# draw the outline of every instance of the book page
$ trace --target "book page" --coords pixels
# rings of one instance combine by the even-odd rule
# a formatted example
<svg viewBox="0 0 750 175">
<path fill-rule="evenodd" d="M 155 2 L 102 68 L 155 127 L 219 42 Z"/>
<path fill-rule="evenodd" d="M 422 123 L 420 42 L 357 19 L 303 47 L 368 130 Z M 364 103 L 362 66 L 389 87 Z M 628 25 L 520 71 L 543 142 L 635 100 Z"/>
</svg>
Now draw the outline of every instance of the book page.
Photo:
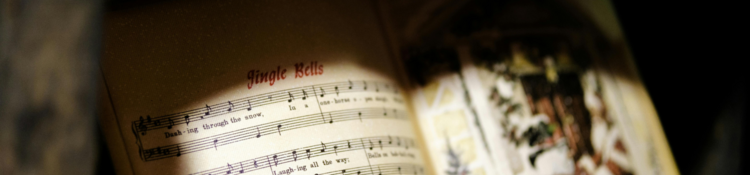
<svg viewBox="0 0 750 175">
<path fill-rule="evenodd" d="M 509 165 L 514 174 L 678 174 L 676 167 L 652 104 L 637 75 L 610 4 L 606 1 L 592 3 L 581 1 L 571 1 L 568 8 L 548 8 L 539 12 L 563 10 L 558 16 L 562 19 L 571 14 L 587 15 L 592 25 L 569 25 L 567 30 L 530 30 L 527 25 L 535 24 L 530 22 L 523 25 L 505 25 L 506 29 L 494 31 L 497 35 L 487 35 L 473 38 L 454 47 L 456 55 L 461 61 L 461 72 L 483 130 L 490 149 L 498 161 Z M 508 9 L 532 8 L 535 4 L 508 4 Z M 534 25 L 545 26 L 550 24 L 538 23 Z"/>
<path fill-rule="evenodd" d="M 116 165 L 119 173 L 148 174 L 267 174 L 275 175 L 296 174 L 429 174 L 421 142 L 401 88 L 374 10 L 372 4 L 346 1 L 334 2 L 297 2 L 293 3 L 230 1 L 213 2 L 199 1 L 180 1 L 151 4 L 108 13 L 105 28 L 105 43 L 102 73 L 109 100 L 105 111 L 112 111 L 111 115 L 103 115 L 104 129 L 116 132 L 105 132 L 111 146 L 114 158 L 128 162 Z"/>
<path fill-rule="evenodd" d="M 429 153 L 433 159 L 435 171 L 439 174 L 506 174 L 501 171 L 507 170 L 507 166 L 503 164 L 495 164 L 488 153 L 487 146 L 483 140 L 483 133 L 477 125 L 479 121 L 475 117 L 475 112 L 470 106 L 466 96 L 466 89 L 459 74 L 453 73 L 448 73 L 438 76 L 424 85 L 417 85 L 411 96 L 415 111 L 421 130 L 422 135 L 427 142 Z"/>
<path fill-rule="evenodd" d="M 399 41 L 401 54 L 412 79 L 414 92 L 410 94 L 424 136 L 429 142 L 428 149 L 436 171 L 445 173 L 500 174 L 672 174 L 678 173 L 655 112 L 648 96 L 636 73 L 610 2 L 569 1 L 553 2 L 503 1 L 386 1 L 393 37 Z"/>
</svg>

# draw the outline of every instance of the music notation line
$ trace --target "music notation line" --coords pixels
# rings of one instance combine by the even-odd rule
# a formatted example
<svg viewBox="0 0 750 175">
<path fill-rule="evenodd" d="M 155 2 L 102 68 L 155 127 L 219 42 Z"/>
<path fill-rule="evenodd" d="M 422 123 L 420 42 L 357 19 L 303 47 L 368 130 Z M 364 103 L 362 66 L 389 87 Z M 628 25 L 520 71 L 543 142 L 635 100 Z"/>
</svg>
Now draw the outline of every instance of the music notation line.
<svg viewBox="0 0 750 175">
<path fill-rule="evenodd" d="M 234 163 L 227 163 L 232 167 L 244 166 L 244 172 L 250 172 L 297 161 L 312 159 L 313 158 L 328 155 L 335 155 L 336 153 L 340 153 L 352 151 L 357 151 L 363 149 L 368 149 L 373 146 L 360 142 L 363 140 L 387 140 L 388 136 L 375 136 L 373 137 L 356 138 L 352 139 L 335 141 L 324 143 L 323 142 L 295 149 L 288 150 L 262 156 Z M 229 166 L 222 166 L 193 173 L 190 174 L 216 174 L 221 173 L 223 174 L 230 170 Z M 269 162 L 264 165 L 258 165 L 258 160 L 266 160 L 267 156 L 271 158 L 270 162 Z M 382 147 L 400 147 L 395 145 L 385 145 Z M 333 146 L 342 145 L 337 150 L 333 150 Z M 401 137 L 410 141 L 413 141 L 413 138 Z M 234 174 L 239 174 L 239 172 L 230 172 L 229 174 L 236 173 Z"/>
<path fill-rule="evenodd" d="M 250 139 L 257 136 L 257 134 L 264 135 L 273 134 L 279 131 L 277 123 L 284 123 L 286 124 L 281 124 L 284 132 L 285 131 L 316 125 L 325 124 L 331 124 L 320 122 L 315 120 L 315 114 L 311 114 L 296 118 L 292 118 L 244 128 L 217 135 L 205 137 L 201 139 L 190 141 L 184 143 L 159 147 L 145 150 L 143 153 L 147 161 L 171 157 L 178 153 L 170 154 L 159 154 L 154 149 L 172 149 L 178 147 L 183 148 L 182 154 L 209 149 L 216 149 L 216 147 Z M 331 112 L 334 121 L 348 121 L 358 119 L 362 113 L 363 118 L 372 119 L 380 118 L 391 119 L 408 119 L 405 117 L 393 118 L 387 118 L 387 116 L 380 116 L 378 108 L 367 108 L 363 109 L 353 109 Z M 303 117 L 303 121 L 299 119 Z"/>
<path fill-rule="evenodd" d="M 394 175 L 398 174 L 409 175 L 424 174 L 423 167 L 424 166 L 416 164 L 408 163 L 388 163 L 384 164 L 380 164 L 372 165 L 378 167 L 378 171 L 370 170 L 370 166 L 364 166 L 348 168 L 339 170 L 331 171 L 323 173 L 316 173 L 316 175 Z"/>
<path fill-rule="evenodd" d="M 310 93 L 323 95 L 328 94 L 333 94 L 369 91 L 361 87 L 366 85 L 357 85 L 358 88 L 344 88 L 355 85 L 348 82 L 334 82 L 324 84 L 305 86 L 275 91 L 232 100 L 229 101 L 181 112 L 155 117 L 146 116 L 147 118 L 140 117 L 139 119 L 132 121 L 133 126 L 137 132 L 145 134 L 146 131 L 170 127 L 174 125 L 189 124 L 189 123 L 205 119 L 253 108 L 277 103 L 288 102 L 292 98 L 289 96 L 298 97 L 294 100 L 302 100 L 306 93 L 310 96 Z M 397 91 L 396 86 L 390 86 L 392 90 Z M 364 80 L 355 84 L 366 84 Z M 229 110 L 231 108 L 234 110 Z"/>
<path fill-rule="evenodd" d="M 201 138 L 181 143 L 154 147 L 147 149 L 143 149 L 140 153 L 144 161 L 149 161 L 167 158 L 174 157 L 178 154 L 182 155 L 210 149 L 216 150 L 220 147 L 225 145 L 269 135 L 278 135 L 282 132 L 318 125 L 324 125 L 340 122 L 367 119 L 389 119 L 408 120 L 407 116 L 403 110 L 396 110 L 401 115 L 384 115 L 383 108 L 361 108 L 359 109 L 350 109 L 327 112 L 329 119 L 325 121 L 320 121 L 319 114 L 310 114 L 292 118 L 284 119 L 247 127 L 228 132 Z M 173 150 L 178 148 L 182 151 L 178 152 L 170 151 L 164 154 L 163 150 Z"/>
</svg>

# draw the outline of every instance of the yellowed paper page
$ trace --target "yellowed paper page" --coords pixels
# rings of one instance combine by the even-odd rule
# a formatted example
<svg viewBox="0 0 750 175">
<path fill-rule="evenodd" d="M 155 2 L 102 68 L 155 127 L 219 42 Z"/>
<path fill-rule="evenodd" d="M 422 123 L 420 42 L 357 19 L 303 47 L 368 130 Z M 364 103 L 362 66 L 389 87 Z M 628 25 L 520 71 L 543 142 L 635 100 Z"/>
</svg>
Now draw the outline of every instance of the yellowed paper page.
<svg viewBox="0 0 750 175">
<path fill-rule="evenodd" d="M 435 77 L 425 85 L 416 85 L 415 90 L 411 93 L 412 103 L 417 116 L 422 135 L 425 139 L 428 151 L 433 162 L 433 167 L 436 174 L 474 174 L 478 175 L 489 174 L 500 174 L 507 169 L 504 165 L 498 166 L 492 161 L 484 143 L 482 133 L 476 125 L 478 122 L 474 116 L 473 111 L 467 104 L 466 99 L 465 89 L 459 75 L 454 73 L 447 73 L 444 75 Z"/>
<path fill-rule="evenodd" d="M 178 3 L 162 3 L 111 12 L 107 17 L 104 56 L 102 70 L 117 124 L 115 129 L 122 135 L 106 135 L 121 138 L 127 157 L 115 157 L 129 161 L 133 174 L 415 174 L 426 174 L 420 142 L 410 115 L 391 60 L 372 4 L 351 1 L 329 2 L 296 2 L 292 3 L 233 1 L 210 2 L 202 1 L 182 1 Z"/>
</svg>

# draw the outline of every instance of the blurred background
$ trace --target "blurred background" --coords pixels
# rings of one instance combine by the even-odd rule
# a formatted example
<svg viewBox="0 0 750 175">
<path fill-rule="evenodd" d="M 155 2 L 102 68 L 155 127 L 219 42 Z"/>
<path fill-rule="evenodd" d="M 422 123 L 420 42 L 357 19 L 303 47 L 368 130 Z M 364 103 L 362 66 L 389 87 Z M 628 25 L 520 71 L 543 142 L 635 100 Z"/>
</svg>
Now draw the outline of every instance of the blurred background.
<svg viewBox="0 0 750 175">
<path fill-rule="evenodd" d="M 114 174 L 113 165 L 101 134 L 96 113 L 96 83 L 99 77 L 103 16 L 109 11 L 153 4 L 162 1 L 128 0 L 0 0 L 0 174 Z M 651 2 L 613 1 L 616 12 L 643 81 L 656 108 L 679 170 L 684 174 L 741 174 L 748 171 L 748 151 L 742 149 L 747 143 L 748 72 L 741 53 L 744 46 L 739 5 L 702 2 L 660 3 Z"/>
<path fill-rule="evenodd" d="M 743 149 L 747 145 L 748 107 L 748 73 L 742 61 L 742 46 L 733 44 L 732 40 L 737 40 L 743 30 L 735 20 L 739 20 L 739 10 L 729 4 L 698 2 L 677 3 L 613 1 L 615 8 L 641 76 L 658 113 L 680 172 L 684 174 L 744 174 L 748 172 L 748 159 L 748 151 Z"/>
</svg>

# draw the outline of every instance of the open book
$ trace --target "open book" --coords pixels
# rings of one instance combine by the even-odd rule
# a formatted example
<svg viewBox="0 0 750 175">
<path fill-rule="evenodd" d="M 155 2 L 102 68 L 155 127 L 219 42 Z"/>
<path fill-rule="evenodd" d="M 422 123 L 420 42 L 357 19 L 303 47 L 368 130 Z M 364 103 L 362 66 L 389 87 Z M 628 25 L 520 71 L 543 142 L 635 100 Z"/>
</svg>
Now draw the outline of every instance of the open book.
<svg viewBox="0 0 750 175">
<path fill-rule="evenodd" d="M 117 172 L 123 174 L 253 174 L 279 175 L 300 174 L 388 174 L 674 174 L 678 173 L 651 102 L 636 73 L 609 2 L 559 2 L 539 4 L 530 2 L 364 1 L 286 2 L 270 1 L 168 1 L 109 11 L 105 17 L 101 93 L 101 123 Z"/>
</svg>

